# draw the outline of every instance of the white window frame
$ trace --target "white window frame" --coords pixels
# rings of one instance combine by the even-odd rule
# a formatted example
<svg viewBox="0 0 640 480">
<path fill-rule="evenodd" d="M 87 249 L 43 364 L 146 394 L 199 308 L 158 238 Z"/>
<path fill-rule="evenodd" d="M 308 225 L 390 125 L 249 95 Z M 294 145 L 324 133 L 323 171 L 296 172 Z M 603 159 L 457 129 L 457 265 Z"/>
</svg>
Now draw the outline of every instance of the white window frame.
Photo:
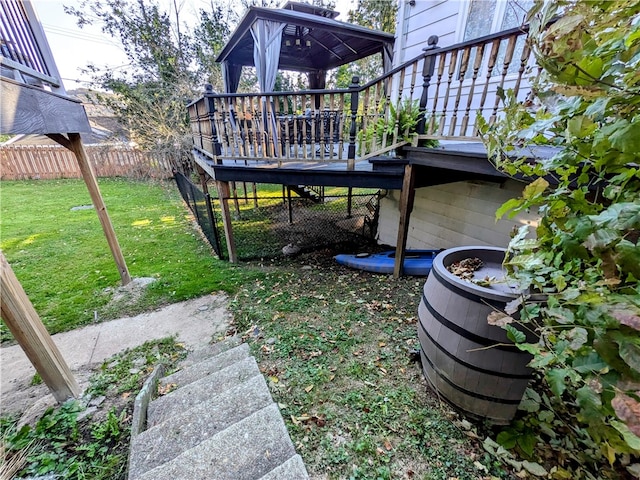
<svg viewBox="0 0 640 480">
<path fill-rule="evenodd" d="M 471 6 L 471 1 L 465 0 L 459 2 L 458 23 L 456 27 L 456 43 L 460 43 L 463 41 Z M 490 34 L 498 32 L 502 30 L 501 25 L 504 19 L 508 3 L 508 0 L 497 0 L 490 31 L 486 34 Z"/>
</svg>

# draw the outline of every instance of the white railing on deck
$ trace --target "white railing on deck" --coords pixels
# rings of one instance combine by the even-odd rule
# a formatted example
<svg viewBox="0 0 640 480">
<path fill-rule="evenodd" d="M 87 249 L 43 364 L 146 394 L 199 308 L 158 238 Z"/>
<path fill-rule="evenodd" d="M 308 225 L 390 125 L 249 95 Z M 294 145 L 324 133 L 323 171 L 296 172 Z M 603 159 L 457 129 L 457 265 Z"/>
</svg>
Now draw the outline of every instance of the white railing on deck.
<svg viewBox="0 0 640 480">
<path fill-rule="evenodd" d="M 525 42 L 525 29 L 514 29 L 443 48 L 437 48 L 437 37 L 431 37 L 423 54 L 396 68 L 380 78 L 361 86 L 356 78 L 347 90 L 313 90 L 294 92 L 273 92 L 261 94 L 218 94 L 209 89 L 204 96 L 189 105 L 194 147 L 216 162 L 228 159 L 243 161 L 275 161 L 279 163 L 298 161 L 347 162 L 350 169 L 356 161 L 387 153 L 408 144 L 425 145 L 430 140 L 480 141 L 474 120 L 479 113 L 491 124 L 500 114 L 499 89 L 513 88 L 518 99 L 523 100 L 529 91 L 528 74 L 537 72 L 532 53 Z"/>
<path fill-rule="evenodd" d="M 47 88 L 58 93 L 65 93 L 57 68 L 40 22 L 30 1 L 26 0 L 0 0 L 0 31 L 1 75 L 23 83 Z"/>
</svg>

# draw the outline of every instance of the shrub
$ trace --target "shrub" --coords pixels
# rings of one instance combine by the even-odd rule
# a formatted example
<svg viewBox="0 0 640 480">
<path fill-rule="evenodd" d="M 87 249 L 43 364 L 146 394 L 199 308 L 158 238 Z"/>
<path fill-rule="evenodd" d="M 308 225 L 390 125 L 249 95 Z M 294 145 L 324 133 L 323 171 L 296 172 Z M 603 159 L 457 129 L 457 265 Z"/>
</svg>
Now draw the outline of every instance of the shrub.
<svg viewBox="0 0 640 480">
<path fill-rule="evenodd" d="M 540 372 L 544 387 L 528 394 L 523 406 L 530 414 L 497 438 L 506 442 L 524 431 L 555 448 L 559 474 L 577 477 L 599 468 L 598 475 L 618 477 L 610 468 L 626 467 L 634 476 L 639 474 L 640 426 L 640 226 L 640 0 L 537 2 L 529 14 L 529 41 L 543 72 L 533 87 L 534 101 L 519 105 L 510 91 L 503 94 L 506 117 L 491 127 L 478 118 L 489 154 L 498 168 L 512 175 L 519 174 L 534 180 L 525 187 L 521 197 L 504 203 L 496 217 L 536 208 L 541 217 L 533 239 L 528 237 L 528 227 L 523 227 L 511 240 L 506 268 L 524 291 L 545 293 L 548 302 L 541 304 L 531 302 L 527 295 L 509 307 L 507 314 L 519 312 L 522 328 L 535 329 L 541 340 L 537 343 L 519 343 L 519 347 L 535 355 L 531 365 Z M 540 145 L 558 147 L 555 156 L 534 160 L 507 158 L 517 153 L 516 147 Z M 561 14 L 555 24 L 549 21 Z"/>
</svg>

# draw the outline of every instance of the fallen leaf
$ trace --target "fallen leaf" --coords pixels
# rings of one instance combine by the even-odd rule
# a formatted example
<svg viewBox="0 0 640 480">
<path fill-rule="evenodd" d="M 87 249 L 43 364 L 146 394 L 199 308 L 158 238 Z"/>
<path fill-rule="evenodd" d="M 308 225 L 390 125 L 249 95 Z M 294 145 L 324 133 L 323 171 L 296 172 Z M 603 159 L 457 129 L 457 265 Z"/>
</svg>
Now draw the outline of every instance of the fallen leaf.
<svg viewBox="0 0 640 480">
<path fill-rule="evenodd" d="M 131 392 L 125 392 L 122 394 L 122 398 L 125 399 L 129 398 L 131 394 Z"/>
<path fill-rule="evenodd" d="M 548 475 L 548 472 L 539 464 L 535 462 L 531 462 L 524 460 L 522 463 L 523 468 L 530 473 L 537 476 L 543 477 Z"/>
<path fill-rule="evenodd" d="M 307 386 L 304 390 L 308 393 L 314 388 L 314 385 L 309 385 L 311 386 Z"/>
<path fill-rule="evenodd" d="M 167 394 L 177 388 L 177 384 L 173 383 L 171 383 L 163 386 L 162 385 L 158 385 L 158 395 L 162 396 Z"/>
<path fill-rule="evenodd" d="M 278 383 L 279 381 L 278 377 L 274 376 L 269 376 L 269 380 L 273 383 Z"/>
<path fill-rule="evenodd" d="M 502 312 L 496 311 L 491 311 L 487 317 L 487 321 L 489 325 L 497 326 L 501 327 L 514 322 L 515 320 L 510 316 Z"/>
<path fill-rule="evenodd" d="M 391 451 L 392 450 L 392 446 L 389 440 L 385 440 L 384 445 L 384 446 L 387 451 Z"/>
<path fill-rule="evenodd" d="M 474 464 L 475 467 L 480 470 L 488 473 L 488 468 L 484 465 L 478 461 L 475 461 Z"/>
</svg>

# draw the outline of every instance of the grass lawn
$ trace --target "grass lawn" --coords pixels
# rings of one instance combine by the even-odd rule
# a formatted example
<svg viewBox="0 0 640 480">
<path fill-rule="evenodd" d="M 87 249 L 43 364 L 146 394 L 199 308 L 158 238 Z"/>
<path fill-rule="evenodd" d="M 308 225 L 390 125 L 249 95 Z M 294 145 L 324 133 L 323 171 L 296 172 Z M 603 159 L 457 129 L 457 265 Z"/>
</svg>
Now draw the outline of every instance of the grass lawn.
<svg viewBox="0 0 640 480">
<path fill-rule="evenodd" d="M 101 179 L 99 183 L 104 200 L 132 277 L 152 277 L 158 279 L 138 303 L 125 309 L 107 307 L 110 296 L 104 289 L 120 286 L 120 277 L 94 209 L 71 210 L 75 207 L 92 204 L 87 189 L 81 180 L 3 182 L 0 186 L 0 247 L 49 331 L 53 333 L 70 330 L 94 321 L 96 313 L 101 320 L 138 313 L 152 307 L 183 300 L 219 290 L 233 293 L 242 282 L 257 275 L 248 269 L 242 269 L 217 260 L 193 228 L 190 213 L 184 206 L 174 184 L 147 183 L 116 179 Z M 8 333 L 3 326 L 2 339 L 8 338 Z"/>
</svg>

